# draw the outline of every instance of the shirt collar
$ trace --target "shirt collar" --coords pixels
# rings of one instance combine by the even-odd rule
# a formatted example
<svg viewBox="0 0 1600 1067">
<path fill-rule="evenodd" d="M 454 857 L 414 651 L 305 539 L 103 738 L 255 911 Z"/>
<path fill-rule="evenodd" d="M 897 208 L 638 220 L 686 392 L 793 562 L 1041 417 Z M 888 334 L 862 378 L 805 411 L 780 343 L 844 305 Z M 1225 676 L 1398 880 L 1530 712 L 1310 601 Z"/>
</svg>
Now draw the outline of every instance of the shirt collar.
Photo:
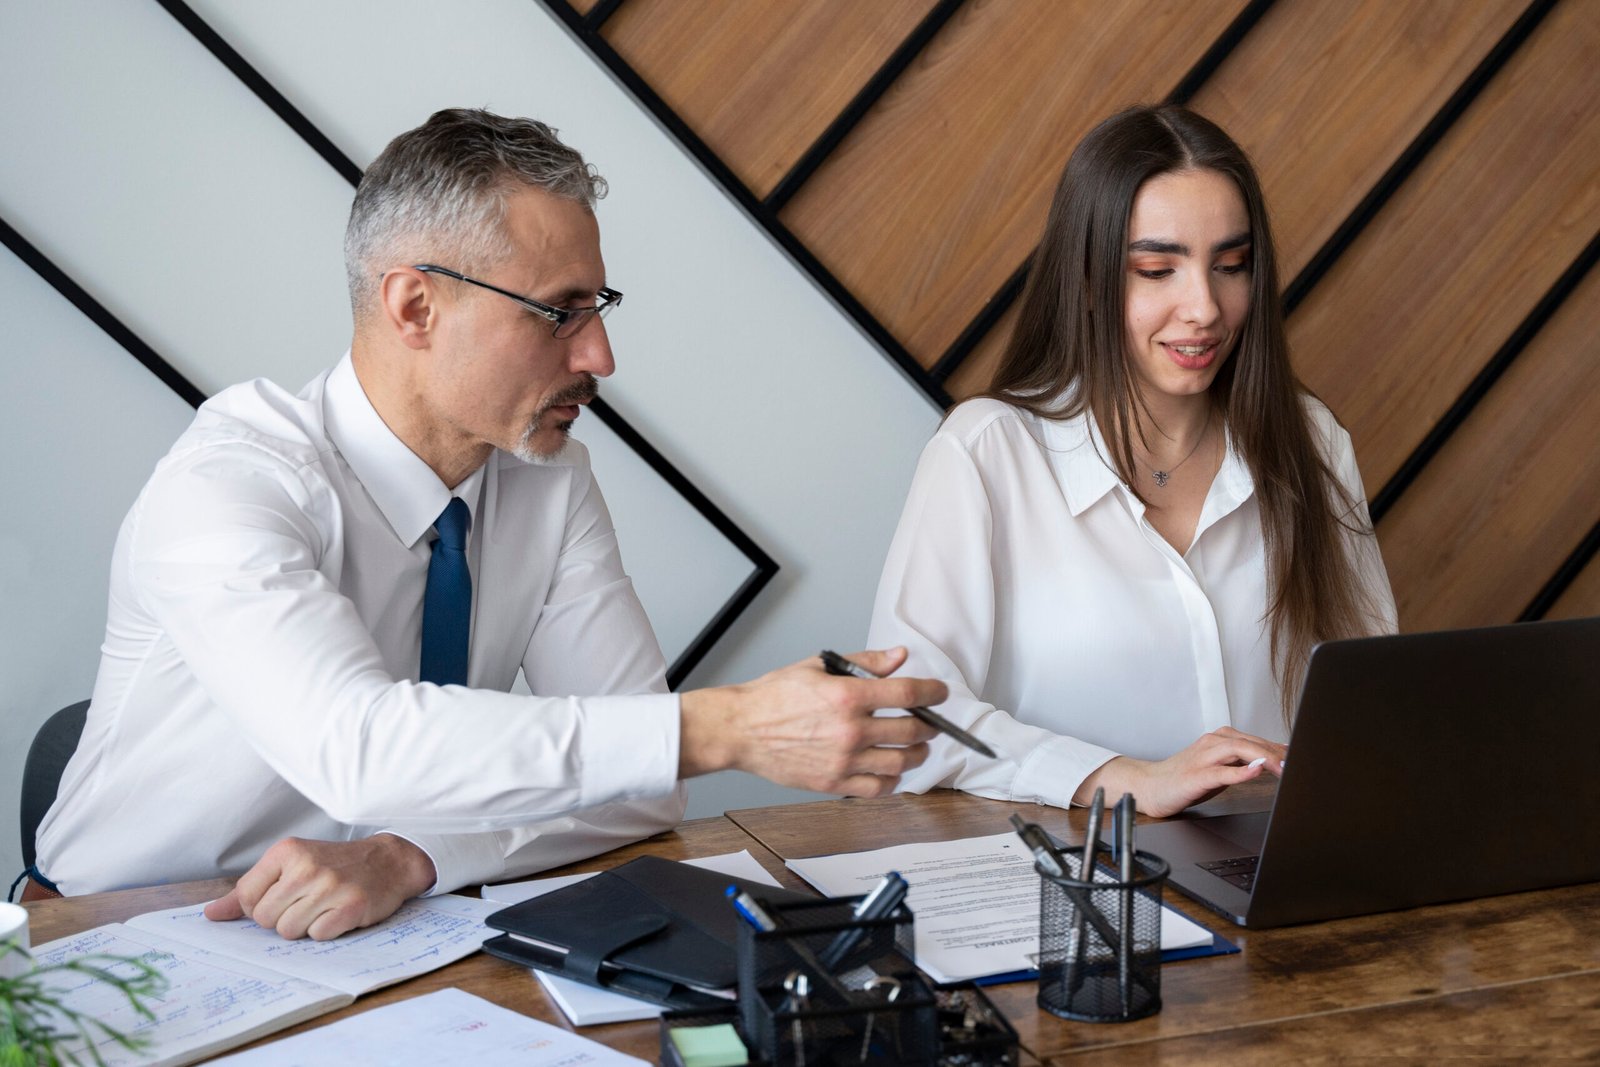
<svg viewBox="0 0 1600 1067">
<path fill-rule="evenodd" d="M 354 370 L 348 351 L 330 374 L 325 391 L 324 417 L 329 437 L 400 540 L 409 548 L 425 535 L 453 496 L 463 499 L 476 521 L 484 468 L 480 468 L 452 490 L 447 488 L 429 466 L 396 436 L 372 406 Z"/>
<path fill-rule="evenodd" d="M 1114 471 L 1110 461 L 1111 453 L 1092 414 L 1087 411 L 1067 419 L 1041 419 L 1050 455 L 1071 514 L 1076 517 L 1115 488 L 1124 488 L 1131 504 L 1138 508 L 1137 499 Z M 1254 491 L 1253 479 L 1243 458 L 1235 449 L 1232 434 L 1225 431 L 1225 455 L 1202 511 L 1196 534 L 1242 504 Z"/>
</svg>

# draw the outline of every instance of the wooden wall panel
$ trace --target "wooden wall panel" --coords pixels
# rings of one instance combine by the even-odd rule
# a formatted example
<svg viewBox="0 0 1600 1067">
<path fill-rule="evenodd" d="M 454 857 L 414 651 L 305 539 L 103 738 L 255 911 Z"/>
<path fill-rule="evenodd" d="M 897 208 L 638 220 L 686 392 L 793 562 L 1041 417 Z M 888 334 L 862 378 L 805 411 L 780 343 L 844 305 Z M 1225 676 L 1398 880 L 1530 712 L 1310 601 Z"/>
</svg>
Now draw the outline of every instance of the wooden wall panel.
<svg viewBox="0 0 1600 1067">
<path fill-rule="evenodd" d="M 628 0 L 604 26 L 603 36 L 758 197 L 766 196 L 932 7 L 934 0 L 806 0 L 802 4 L 737 0 Z"/>
<path fill-rule="evenodd" d="M 1017 0 L 988 4 L 973 0 L 952 20 L 781 213 L 784 222 L 925 367 L 932 364 L 1032 249 L 1046 212 L 1051 191 L 1071 148 L 1094 123 L 1121 105 L 1163 97 L 1243 8 L 1242 0 L 1103 4 L 1095 0 Z"/>
<path fill-rule="evenodd" d="M 1600 425 L 1600 270 L 1593 269 L 1379 525 L 1378 532 L 1405 630 L 1421 630 L 1513 622 L 1600 518 L 1600 451 L 1594 447 L 1595 427 Z"/>
<path fill-rule="evenodd" d="M 1436 0 L 1279 0 L 1199 91 L 1189 105 L 1220 124 L 1252 154 L 1265 190 L 1280 254 L 1281 281 L 1286 286 L 1346 218 L 1522 12 L 1526 0 L 1475 0 L 1471 3 L 1440 3 Z"/>
<path fill-rule="evenodd" d="M 1600 220 L 1600 106 L 1600 3 L 1561 4 L 1548 18 L 1322 281 L 1288 323 L 1298 372 L 1343 419 L 1354 437 L 1369 495 L 1384 484 L 1595 233 Z"/>
<path fill-rule="evenodd" d="M 992 327 L 945 383 L 953 399 L 959 401 L 975 395 L 988 387 L 999 365 L 1019 314 L 1020 298 Z"/>
<path fill-rule="evenodd" d="M 1565 619 L 1600 616 L 1600 555 L 1592 558 L 1565 592 L 1556 602 L 1545 617 L 1549 619 Z"/>
</svg>

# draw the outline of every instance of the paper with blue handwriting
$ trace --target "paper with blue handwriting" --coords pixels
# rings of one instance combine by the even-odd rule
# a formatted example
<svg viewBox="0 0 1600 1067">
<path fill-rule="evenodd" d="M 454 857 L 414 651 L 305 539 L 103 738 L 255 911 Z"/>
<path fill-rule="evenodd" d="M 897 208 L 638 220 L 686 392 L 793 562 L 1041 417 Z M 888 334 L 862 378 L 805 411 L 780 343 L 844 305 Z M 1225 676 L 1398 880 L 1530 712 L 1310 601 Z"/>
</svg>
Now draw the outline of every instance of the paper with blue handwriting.
<svg viewBox="0 0 1600 1067">
<path fill-rule="evenodd" d="M 378 1008 L 217 1061 L 235 1067 L 384 1067 L 395 1064 L 471 1064 L 475 1067 L 639 1067 L 646 1063 L 555 1026 L 516 1013 L 453 987 Z"/>
<path fill-rule="evenodd" d="M 456 895 L 408 902 L 386 921 L 328 942 L 288 941 L 248 920 L 214 924 L 202 916 L 203 904 L 149 913 L 36 947 L 35 957 L 45 963 L 98 954 L 133 957 L 149 962 L 169 980 L 166 992 L 149 1003 L 157 1018 L 147 1021 L 132 1010 L 121 995 L 101 984 L 68 975 L 53 984 L 71 1007 L 149 1042 L 143 1053 L 129 1053 L 108 1040 L 96 1041 L 95 1050 L 107 1065 L 140 1064 L 177 1065 L 190 1063 L 350 1003 L 360 994 L 432 970 L 477 951 L 490 931 L 481 920 L 496 908 L 492 903 Z M 87 1062 L 94 1058 L 82 1041 L 68 1049 Z"/>
</svg>

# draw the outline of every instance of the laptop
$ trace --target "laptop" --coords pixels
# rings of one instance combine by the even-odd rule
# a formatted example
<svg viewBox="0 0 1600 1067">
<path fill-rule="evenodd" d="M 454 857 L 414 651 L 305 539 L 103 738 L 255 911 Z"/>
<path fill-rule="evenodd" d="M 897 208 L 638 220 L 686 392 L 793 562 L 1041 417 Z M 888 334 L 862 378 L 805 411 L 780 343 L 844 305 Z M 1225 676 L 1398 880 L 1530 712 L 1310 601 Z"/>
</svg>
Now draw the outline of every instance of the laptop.
<svg viewBox="0 0 1600 1067">
<path fill-rule="evenodd" d="M 1327 642 L 1314 648 L 1302 692 L 1284 773 L 1270 812 L 1179 819 L 1139 826 L 1136 846 L 1162 857 L 1171 865 L 1170 885 L 1242 926 L 1261 928 L 1396 910 L 1422 905 L 1600 880 L 1600 618 Z"/>
</svg>

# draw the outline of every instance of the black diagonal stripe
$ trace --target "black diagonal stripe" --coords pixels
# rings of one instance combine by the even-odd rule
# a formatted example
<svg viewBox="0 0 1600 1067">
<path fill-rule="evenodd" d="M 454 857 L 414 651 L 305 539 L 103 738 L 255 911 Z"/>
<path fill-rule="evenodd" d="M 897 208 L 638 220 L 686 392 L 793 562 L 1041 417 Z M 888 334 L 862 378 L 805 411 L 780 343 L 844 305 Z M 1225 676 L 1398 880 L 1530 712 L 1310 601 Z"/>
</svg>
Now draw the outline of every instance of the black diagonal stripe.
<svg viewBox="0 0 1600 1067">
<path fill-rule="evenodd" d="M 1370 509 L 1375 524 L 1383 518 L 1462 424 L 1600 258 L 1600 233 L 1597 233 L 1494 353 L 1453 404 L 1372 499 Z"/>
<path fill-rule="evenodd" d="M 762 205 L 775 216 L 854 128 L 962 5 L 963 0 L 941 0 L 924 17 L 765 198 Z"/>
<path fill-rule="evenodd" d="M 0 241 L 30 268 L 192 407 L 198 407 L 206 399 L 205 394 L 162 357 L 147 343 L 111 313 L 4 220 L 0 217 Z"/>
<path fill-rule="evenodd" d="M 1542 619 L 1600 551 L 1600 522 L 1597 522 L 1574 550 L 1530 602 L 1516 621 L 1536 621 Z"/>
<path fill-rule="evenodd" d="M 593 32 L 599 32 L 602 27 L 623 4 L 625 0 L 599 0 L 584 17 L 584 22 L 587 28 Z"/>
<path fill-rule="evenodd" d="M 361 169 L 345 155 L 217 33 L 181 0 L 156 0 L 159 4 L 187 30 L 327 162 L 353 185 L 359 184 Z"/>
<path fill-rule="evenodd" d="M 1535 0 L 1484 57 L 1422 130 L 1394 161 L 1382 176 L 1284 290 L 1283 305 L 1286 313 L 1292 313 L 1381 210 L 1392 196 L 1465 112 L 1555 5 L 1556 0 Z"/>
</svg>

